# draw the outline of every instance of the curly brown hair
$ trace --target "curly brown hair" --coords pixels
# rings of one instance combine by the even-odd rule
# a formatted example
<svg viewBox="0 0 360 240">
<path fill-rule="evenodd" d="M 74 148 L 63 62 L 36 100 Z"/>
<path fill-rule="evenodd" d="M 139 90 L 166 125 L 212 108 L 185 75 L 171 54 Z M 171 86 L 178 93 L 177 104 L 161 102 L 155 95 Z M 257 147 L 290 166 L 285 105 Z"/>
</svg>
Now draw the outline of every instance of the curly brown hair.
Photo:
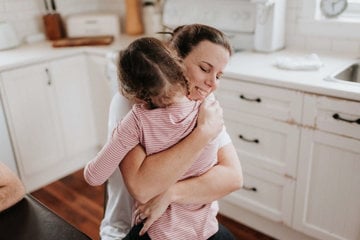
<svg viewBox="0 0 360 240">
<path fill-rule="evenodd" d="M 173 97 L 180 92 L 187 96 L 188 90 L 187 80 L 184 74 L 184 68 L 181 60 L 176 53 L 159 40 L 151 37 L 143 37 L 134 41 L 124 50 L 120 52 L 119 59 L 119 72 L 120 90 L 124 96 L 131 100 L 139 101 L 148 103 L 148 108 L 165 107 L 173 103 Z"/>
</svg>

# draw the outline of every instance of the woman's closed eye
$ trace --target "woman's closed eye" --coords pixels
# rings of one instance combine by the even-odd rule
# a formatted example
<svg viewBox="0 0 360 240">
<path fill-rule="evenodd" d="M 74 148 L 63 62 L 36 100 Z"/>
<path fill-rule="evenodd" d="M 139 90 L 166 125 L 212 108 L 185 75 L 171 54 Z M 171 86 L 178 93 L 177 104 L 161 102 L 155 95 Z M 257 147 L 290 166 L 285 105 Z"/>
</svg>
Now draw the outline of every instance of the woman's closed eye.
<svg viewBox="0 0 360 240">
<path fill-rule="evenodd" d="M 210 73 L 211 69 L 207 67 L 201 66 L 200 67 L 200 68 L 203 72 L 208 73 Z"/>
</svg>

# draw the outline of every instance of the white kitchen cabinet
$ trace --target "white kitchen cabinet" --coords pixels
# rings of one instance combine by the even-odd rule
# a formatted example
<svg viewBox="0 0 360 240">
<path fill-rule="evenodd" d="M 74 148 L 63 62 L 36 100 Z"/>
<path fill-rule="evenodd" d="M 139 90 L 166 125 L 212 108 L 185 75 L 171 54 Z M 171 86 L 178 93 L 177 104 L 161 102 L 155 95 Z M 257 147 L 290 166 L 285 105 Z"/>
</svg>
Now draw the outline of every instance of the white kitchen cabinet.
<svg viewBox="0 0 360 240">
<path fill-rule="evenodd" d="M 360 124 L 355 122 L 360 116 L 360 103 L 351 101 L 331 98 L 307 95 L 304 102 L 304 123 L 308 127 L 302 130 L 299 163 L 294 221 L 295 228 L 319 239 L 330 240 L 357 240 L 360 236 L 360 173 Z"/>
<path fill-rule="evenodd" d="M 226 201 L 249 210 L 270 220 L 290 225 L 292 221 L 293 201 L 295 190 L 295 183 L 297 163 L 297 151 L 299 143 L 300 129 L 295 123 L 301 121 L 302 95 L 297 92 L 259 85 L 252 84 L 230 79 L 223 79 L 216 94 L 224 111 L 225 124 L 236 149 L 244 170 L 244 188 L 225 197 L 222 201 Z"/>
<path fill-rule="evenodd" d="M 300 92 L 281 88 L 246 82 L 239 79 L 224 78 L 216 94 L 223 108 L 225 124 L 234 144 L 243 167 L 244 179 L 244 188 L 225 197 L 220 202 L 220 212 L 249 226 L 280 239 L 358 240 L 360 236 L 360 187 L 360 102 Z"/>
<path fill-rule="evenodd" d="M 107 139 L 107 130 L 109 110 L 110 103 L 113 95 L 112 90 L 112 83 L 110 80 L 110 78 L 115 76 L 109 76 L 110 73 L 117 74 L 114 72 L 110 72 L 107 67 L 107 60 L 104 56 L 96 55 L 88 55 L 87 59 L 88 63 L 89 75 L 91 84 L 91 88 L 92 104 L 95 116 L 95 120 L 97 133 L 99 140 L 100 147 L 104 145 Z"/>
<path fill-rule="evenodd" d="M 2 94 L 11 137 L 21 177 L 27 190 L 32 191 L 72 172 L 84 166 L 86 162 L 98 151 L 98 142 L 96 134 L 88 83 L 88 75 L 86 61 L 84 54 L 55 60 L 48 63 L 38 64 L 2 72 L 1 74 Z"/>
</svg>

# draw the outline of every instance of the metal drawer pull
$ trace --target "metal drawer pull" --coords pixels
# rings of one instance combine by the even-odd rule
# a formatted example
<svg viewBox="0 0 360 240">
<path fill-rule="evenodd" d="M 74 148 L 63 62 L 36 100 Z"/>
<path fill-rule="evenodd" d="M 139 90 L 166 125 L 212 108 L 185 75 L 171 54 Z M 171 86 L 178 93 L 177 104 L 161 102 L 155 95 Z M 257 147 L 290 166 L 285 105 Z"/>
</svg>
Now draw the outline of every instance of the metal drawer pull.
<svg viewBox="0 0 360 240">
<path fill-rule="evenodd" d="M 239 97 L 244 100 L 249 101 L 257 102 L 260 103 L 261 101 L 261 99 L 260 98 L 256 98 L 254 99 L 248 98 L 241 94 Z"/>
<path fill-rule="evenodd" d="M 250 191 L 257 192 L 257 188 L 256 187 L 252 187 L 244 186 L 242 188 L 247 191 Z"/>
<path fill-rule="evenodd" d="M 337 113 L 336 112 L 333 116 L 334 119 L 344 121 L 350 123 L 355 123 L 360 124 L 360 118 L 355 120 L 351 120 L 343 118 Z"/>
<path fill-rule="evenodd" d="M 45 71 L 47 75 L 48 80 L 47 84 L 50 86 L 52 83 L 51 74 L 50 76 L 49 69 L 47 68 L 45 68 Z"/>
<path fill-rule="evenodd" d="M 243 140 L 243 141 L 250 142 L 258 144 L 259 142 L 259 140 L 257 139 L 248 139 L 243 136 L 244 135 L 239 135 L 239 138 Z"/>
</svg>

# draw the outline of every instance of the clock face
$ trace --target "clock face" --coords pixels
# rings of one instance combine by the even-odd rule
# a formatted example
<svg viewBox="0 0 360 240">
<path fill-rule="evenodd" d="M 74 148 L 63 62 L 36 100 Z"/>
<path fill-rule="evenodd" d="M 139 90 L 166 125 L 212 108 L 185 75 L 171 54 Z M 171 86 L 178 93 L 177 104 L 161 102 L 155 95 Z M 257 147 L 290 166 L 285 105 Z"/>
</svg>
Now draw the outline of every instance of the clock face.
<svg viewBox="0 0 360 240">
<path fill-rule="evenodd" d="M 346 8 L 347 6 L 347 0 L 321 0 L 320 7 L 323 14 L 327 17 L 335 17 L 342 13 Z"/>
</svg>

